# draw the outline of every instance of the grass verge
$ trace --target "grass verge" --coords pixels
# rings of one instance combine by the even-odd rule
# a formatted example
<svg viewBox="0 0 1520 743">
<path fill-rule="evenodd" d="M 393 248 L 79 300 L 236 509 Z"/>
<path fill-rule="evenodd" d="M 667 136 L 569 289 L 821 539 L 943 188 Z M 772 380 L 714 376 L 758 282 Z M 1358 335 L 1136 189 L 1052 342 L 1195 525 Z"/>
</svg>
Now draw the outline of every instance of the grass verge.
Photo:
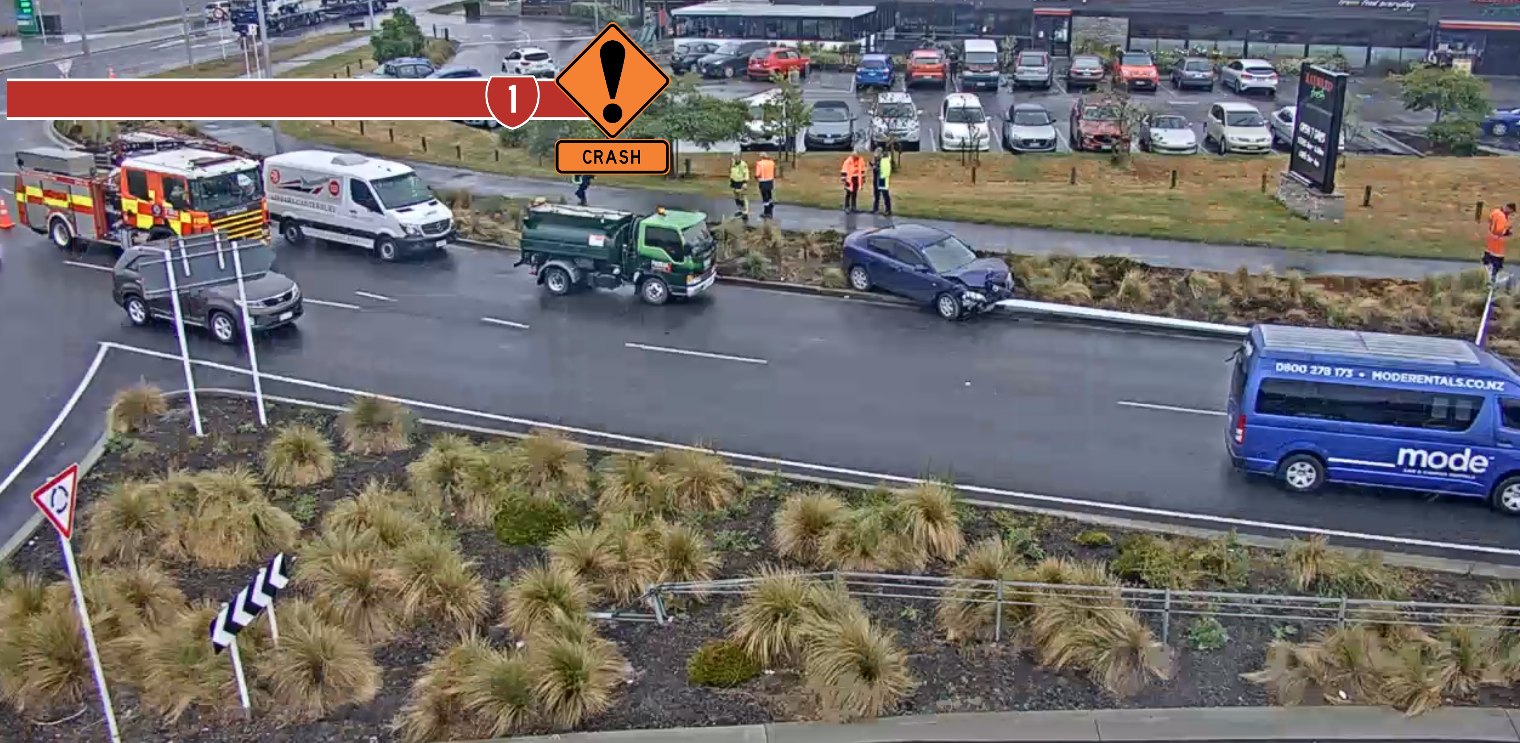
<svg viewBox="0 0 1520 743">
<path fill-rule="evenodd" d="M 272 45 L 270 51 L 270 64 L 275 65 L 367 36 L 366 32 L 338 32 L 304 37 L 286 44 Z M 150 78 L 196 78 L 207 79 L 238 78 L 247 73 L 242 53 L 231 54 L 225 59 L 213 59 L 152 74 Z"/>
</svg>

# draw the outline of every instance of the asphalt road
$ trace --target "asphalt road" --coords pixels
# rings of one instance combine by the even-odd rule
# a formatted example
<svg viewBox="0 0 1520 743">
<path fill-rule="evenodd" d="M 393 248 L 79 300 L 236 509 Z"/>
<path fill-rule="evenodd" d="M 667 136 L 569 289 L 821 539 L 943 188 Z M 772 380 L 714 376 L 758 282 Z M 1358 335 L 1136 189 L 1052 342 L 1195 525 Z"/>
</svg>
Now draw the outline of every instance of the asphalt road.
<svg viewBox="0 0 1520 743">
<path fill-rule="evenodd" d="M 310 303 L 300 326 L 260 341 L 261 371 L 316 384 L 267 381 L 266 391 L 338 402 L 342 389 L 359 389 L 504 416 L 678 443 L 706 442 L 725 450 L 784 460 L 783 470 L 830 474 L 797 462 L 900 477 L 943 474 L 964 485 L 1076 499 L 1079 510 L 1102 510 L 1109 504 L 1171 511 L 1170 520 L 1233 518 L 1501 548 L 1520 548 L 1512 523 L 1495 517 L 1481 504 L 1345 491 L 1298 498 L 1232 473 L 1223 460 L 1225 362 L 1231 344 L 995 319 L 950 325 L 919 309 L 719 286 L 708 299 L 656 308 L 641 305 L 626 291 L 548 298 L 507 254 L 456 248 L 438 259 L 387 265 L 345 248 L 280 246 L 279 269 L 298 279 Z M 51 298 L 69 302 L 54 331 L 6 322 L 0 342 L 52 345 L 18 370 L 19 388 L 42 390 L 2 424 L 0 455 L 12 461 L 75 383 L 98 338 L 156 352 L 163 360 L 114 352 L 106 365 L 113 383 L 141 374 L 170 388 L 182 386 L 170 328 L 131 329 L 109 299 L 109 274 L 62 262 L 39 237 L 9 233 L 4 278 L 26 289 L 2 294 L 24 308 Z M 191 331 L 193 357 L 241 367 L 240 353 Z M 249 387 L 248 379 L 205 370 L 200 383 Z M 6 493 L 6 504 L 13 505 L 41 471 Z M 103 266 L 110 258 L 101 252 L 84 259 Z"/>
</svg>

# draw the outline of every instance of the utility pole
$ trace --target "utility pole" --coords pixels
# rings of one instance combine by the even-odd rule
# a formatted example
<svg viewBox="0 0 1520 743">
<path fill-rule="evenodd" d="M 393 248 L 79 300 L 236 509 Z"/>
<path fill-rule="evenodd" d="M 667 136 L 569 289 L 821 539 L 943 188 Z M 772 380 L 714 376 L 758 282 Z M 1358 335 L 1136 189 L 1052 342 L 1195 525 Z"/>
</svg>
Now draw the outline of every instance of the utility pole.
<svg viewBox="0 0 1520 743">
<path fill-rule="evenodd" d="M 368 5 L 369 27 L 372 33 L 376 31 L 376 22 L 374 4 L 374 0 L 368 0 Z"/>
<path fill-rule="evenodd" d="M 89 74 L 93 74 L 93 69 L 89 60 L 90 54 L 87 31 L 85 24 L 85 4 L 84 0 L 79 0 L 78 5 L 78 13 L 80 28 L 80 42 L 81 54 L 85 61 L 87 70 L 91 70 Z"/>
<path fill-rule="evenodd" d="M 194 69 L 195 62 L 193 54 L 193 49 L 191 39 L 191 29 L 188 10 L 184 0 L 180 0 L 182 25 L 183 34 L 185 49 L 188 63 L 191 69 Z"/>
<path fill-rule="evenodd" d="M 257 11 L 259 42 L 263 50 L 265 63 L 263 77 L 268 78 L 273 78 L 272 62 L 269 52 L 268 30 L 265 5 L 265 0 L 254 0 Z M 280 126 L 277 120 L 270 121 L 274 153 L 279 155 L 282 151 Z"/>
</svg>

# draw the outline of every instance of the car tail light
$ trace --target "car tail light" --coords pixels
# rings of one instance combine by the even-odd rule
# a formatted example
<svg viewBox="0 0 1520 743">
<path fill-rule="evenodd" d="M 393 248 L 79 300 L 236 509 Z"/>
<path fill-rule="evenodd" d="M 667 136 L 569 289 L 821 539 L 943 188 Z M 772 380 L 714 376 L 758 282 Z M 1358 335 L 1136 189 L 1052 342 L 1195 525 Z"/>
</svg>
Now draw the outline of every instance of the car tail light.
<svg viewBox="0 0 1520 743">
<path fill-rule="evenodd" d="M 1245 439 L 1247 418 L 1244 414 L 1238 416 L 1234 426 L 1233 437 L 1235 444 L 1239 445 L 1243 445 Z"/>
</svg>

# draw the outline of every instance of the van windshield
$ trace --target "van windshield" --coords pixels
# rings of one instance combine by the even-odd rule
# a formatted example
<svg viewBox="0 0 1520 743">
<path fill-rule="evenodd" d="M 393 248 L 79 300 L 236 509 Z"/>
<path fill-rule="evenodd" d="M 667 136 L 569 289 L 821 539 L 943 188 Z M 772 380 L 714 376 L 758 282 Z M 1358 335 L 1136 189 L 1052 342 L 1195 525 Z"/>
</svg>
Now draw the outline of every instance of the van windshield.
<svg viewBox="0 0 1520 743">
<path fill-rule="evenodd" d="M 399 209 L 427 202 L 434 198 L 433 191 L 413 172 L 372 181 L 371 184 L 383 207 L 390 209 Z"/>
<path fill-rule="evenodd" d="M 969 65 L 998 65 L 998 55 L 994 52 L 967 52 L 964 56 L 964 62 Z"/>
<path fill-rule="evenodd" d="M 263 182 L 256 167 L 251 169 L 196 179 L 190 182 L 191 207 L 199 211 L 212 212 L 225 210 L 247 205 L 263 196 L 262 186 Z"/>
</svg>

